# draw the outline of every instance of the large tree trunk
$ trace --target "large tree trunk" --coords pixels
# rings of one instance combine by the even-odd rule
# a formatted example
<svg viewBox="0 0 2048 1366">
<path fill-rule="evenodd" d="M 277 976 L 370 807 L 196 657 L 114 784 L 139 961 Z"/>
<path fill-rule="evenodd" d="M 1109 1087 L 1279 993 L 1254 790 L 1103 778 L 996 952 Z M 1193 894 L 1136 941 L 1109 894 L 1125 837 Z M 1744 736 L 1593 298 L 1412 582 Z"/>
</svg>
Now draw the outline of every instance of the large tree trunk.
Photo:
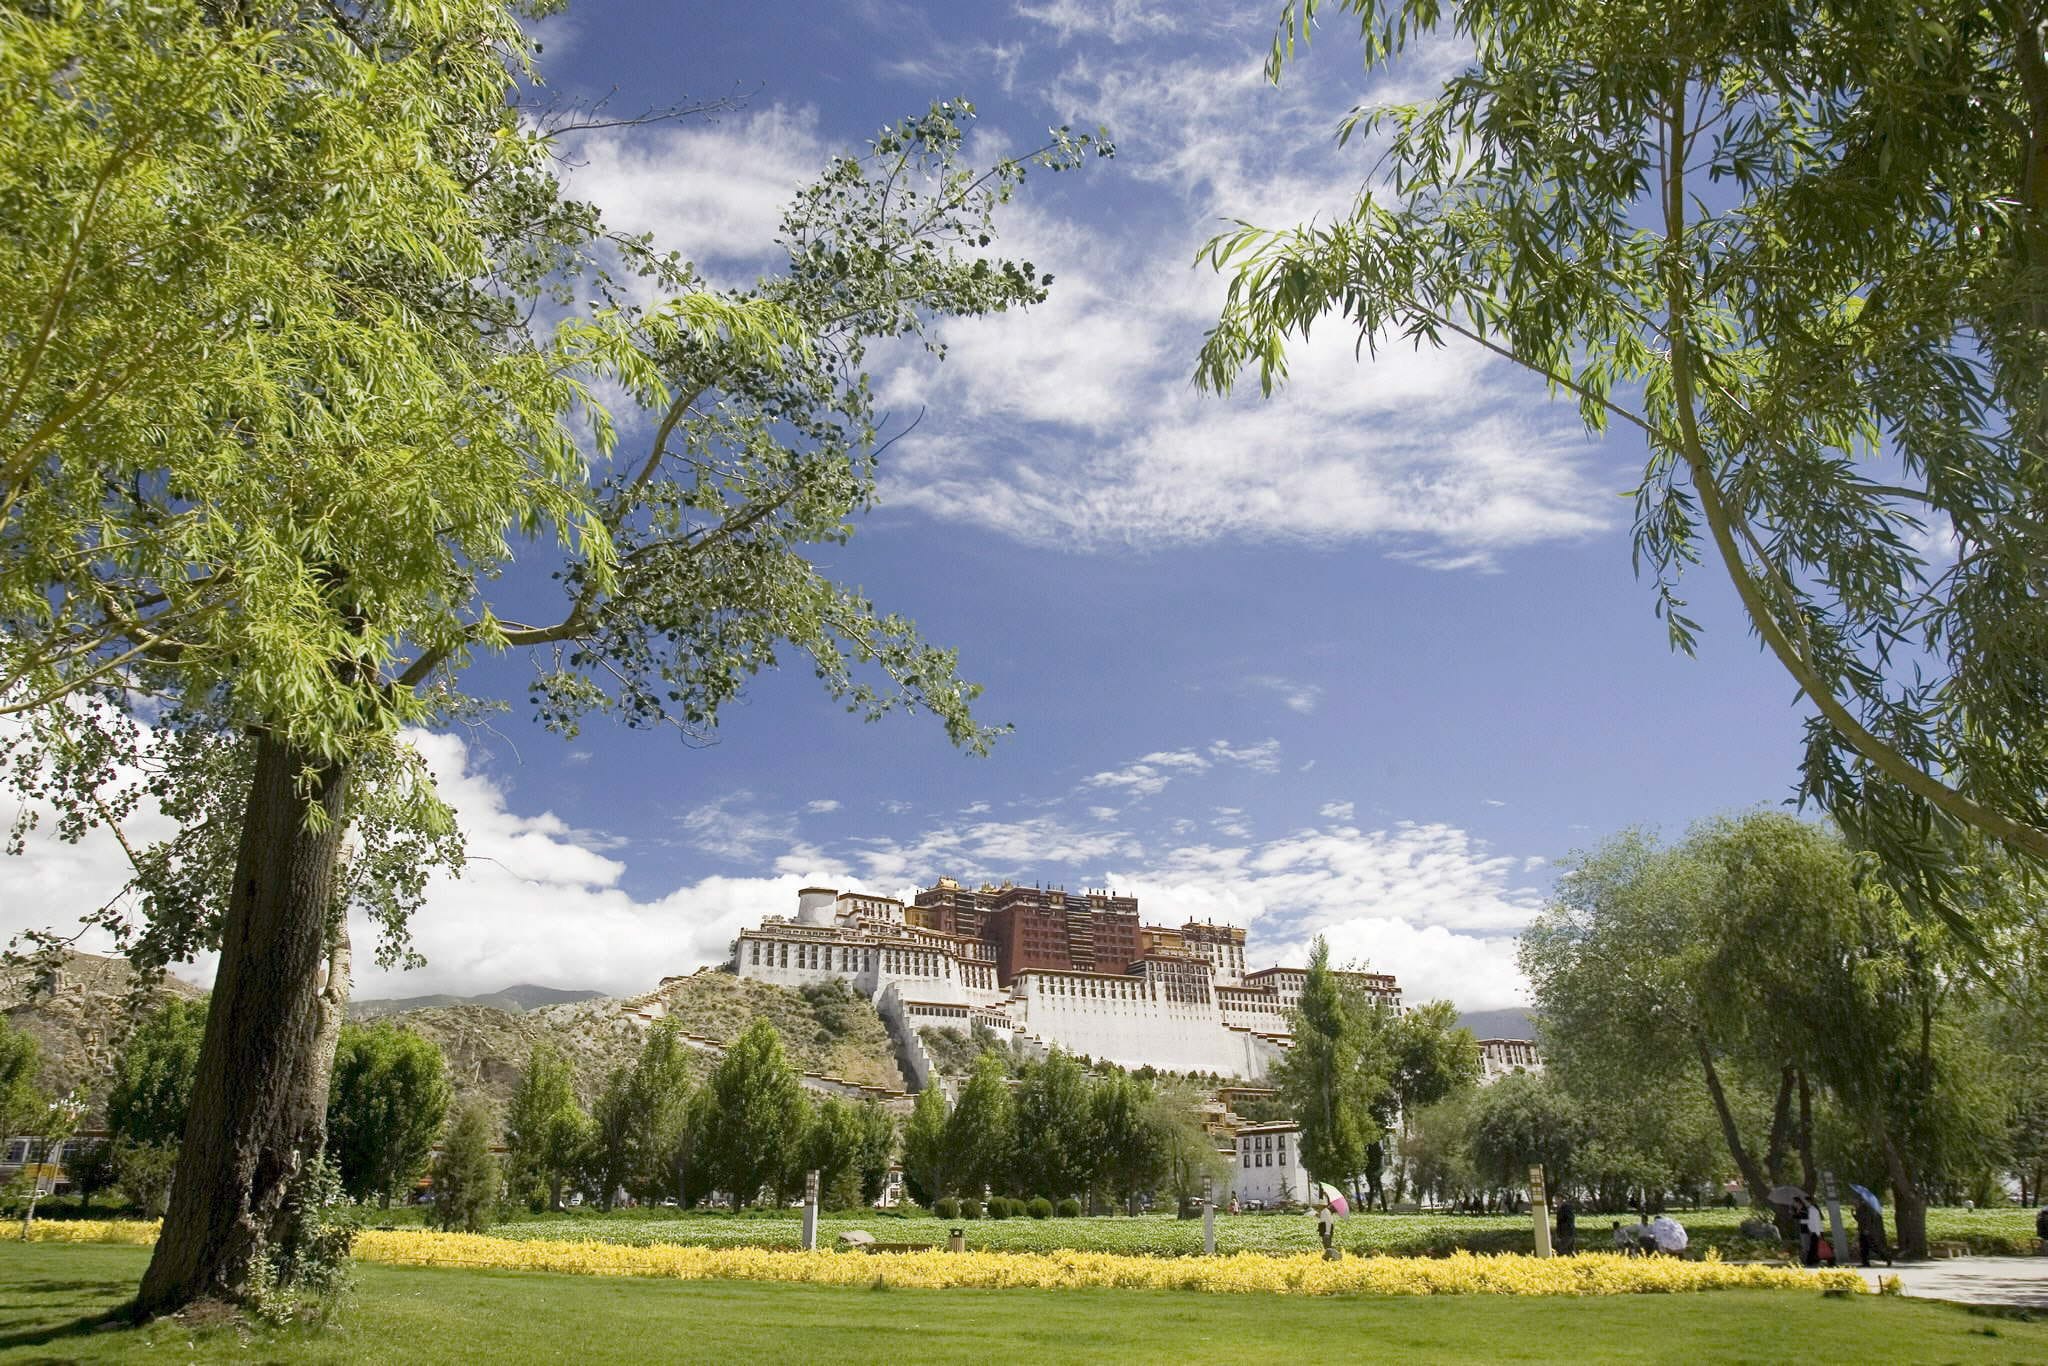
<svg viewBox="0 0 2048 1366">
<path fill-rule="evenodd" d="M 1727 1147 L 1749 1191 L 1752 1205 L 1761 1208 L 1770 1208 L 1768 1197 L 1770 1187 L 1763 1171 L 1743 1141 L 1722 1084 L 1704 1033 L 1694 1030 L 1694 1040 L 1706 1083 Z"/>
<path fill-rule="evenodd" d="M 1819 1195 L 1819 1175 L 1813 1148 L 1813 1119 L 1811 1083 L 1802 1069 L 1798 1075 L 1799 1120 L 1796 1137 L 1802 1172 L 1802 1188 L 1810 1194 Z"/>
<path fill-rule="evenodd" d="M 1893 1190 L 1895 1214 L 1895 1244 L 1898 1256 L 1904 1260 L 1923 1260 L 1929 1255 L 1926 1225 L 1927 1201 L 1886 1126 L 1879 1121 L 1877 1134 Z"/>
<path fill-rule="evenodd" d="M 1796 1069 L 1788 1065 L 1781 1069 L 1780 1084 L 1773 1111 L 1773 1118 L 1766 1149 L 1765 1172 L 1772 1186 L 1784 1184 L 1784 1166 L 1792 1130 L 1791 1109 L 1797 1077 Z"/>
<path fill-rule="evenodd" d="M 205 1297 L 237 1302 L 245 1297 L 252 1266 L 284 1231 L 290 1187 L 300 1172 L 322 1156 L 327 1089 L 347 986 L 347 940 L 331 922 L 347 770 L 315 759 L 267 733 L 260 735 L 200 1059 L 165 1223 L 138 1297 L 139 1311 L 163 1314 Z M 309 802 L 324 819 L 309 824 Z"/>
</svg>

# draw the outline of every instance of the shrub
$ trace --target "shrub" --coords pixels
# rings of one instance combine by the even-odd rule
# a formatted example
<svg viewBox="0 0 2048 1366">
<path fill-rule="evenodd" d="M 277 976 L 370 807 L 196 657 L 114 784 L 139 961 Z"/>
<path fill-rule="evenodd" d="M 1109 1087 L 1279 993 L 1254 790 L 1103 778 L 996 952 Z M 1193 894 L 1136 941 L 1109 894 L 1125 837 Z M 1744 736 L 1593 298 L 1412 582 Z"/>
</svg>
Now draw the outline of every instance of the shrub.
<svg viewBox="0 0 2048 1366">
<path fill-rule="evenodd" d="M 1029 1216 L 1033 1219 L 1042 1220 L 1050 1217 L 1053 1213 L 1053 1203 L 1043 1195 L 1030 1200 L 1028 1206 Z"/>
<path fill-rule="evenodd" d="M 1005 1196 L 991 1198 L 988 1209 L 989 1217 L 996 1219 L 1008 1219 L 1021 1213 L 1017 1201 Z"/>
<path fill-rule="evenodd" d="M 945 1221 L 957 1220 L 960 1216 L 960 1201 L 953 1197 L 942 1197 L 934 1202 L 932 1209 L 934 1216 Z"/>
<path fill-rule="evenodd" d="M 1056 1208 L 1056 1212 L 1059 1217 L 1066 1218 L 1079 1217 L 1082 1213 L 1081 1202 L 1075 1197 L 1066 1197 L 1059 1201 Z"/>
<path fill-rule="evenodd" d="M 983 1203 L 975 1198 L 965 1198 L 960 1201 L 959 1217 L 964 1220 L 980 1220 L 983 1216 Z"/>
</svg>

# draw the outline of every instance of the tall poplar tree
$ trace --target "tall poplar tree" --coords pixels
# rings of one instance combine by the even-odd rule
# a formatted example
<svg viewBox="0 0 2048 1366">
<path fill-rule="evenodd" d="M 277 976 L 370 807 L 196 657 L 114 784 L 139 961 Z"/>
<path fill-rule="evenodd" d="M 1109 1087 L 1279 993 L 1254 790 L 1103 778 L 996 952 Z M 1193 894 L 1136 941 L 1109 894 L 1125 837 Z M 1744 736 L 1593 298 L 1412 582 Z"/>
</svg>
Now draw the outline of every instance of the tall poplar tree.
<svg viewBox="0 0 2048 1366">
<path fill-rule="evenodd" d="M 1300 1148 L 1303 1164 L 1313 1179 L 1342 1188 L 1353 1186 L 1367 1164 L 1370 1147 L 1384 1135 L 1375 1117 L 1375 1104 L 1386 1088 L 1386 1077 L 1372 1070 L 1366 1055 L 1366 1035 L 1357 1006 L 1330 967 L 1328 943 L 1319 935 L 1313 943 L 1305 983 L 1291 1021 L 1292 1043 L 1274 1072 L 1275 1086 L 1301 1131 Z"/>
<path fill-rule="evenodd" d="M 779 1032 L 765 1019 L 756 1019 L 731 1043 L 705 1083 L 701 1159 L 714 1186 L 728 1192 L 735 1210 L 753 1202 L 764 1188 L 783 1192 L 800 1155 L 807 1131 L 808 1109 L 795 1069 L 789 1061 Z"/>
</svg>

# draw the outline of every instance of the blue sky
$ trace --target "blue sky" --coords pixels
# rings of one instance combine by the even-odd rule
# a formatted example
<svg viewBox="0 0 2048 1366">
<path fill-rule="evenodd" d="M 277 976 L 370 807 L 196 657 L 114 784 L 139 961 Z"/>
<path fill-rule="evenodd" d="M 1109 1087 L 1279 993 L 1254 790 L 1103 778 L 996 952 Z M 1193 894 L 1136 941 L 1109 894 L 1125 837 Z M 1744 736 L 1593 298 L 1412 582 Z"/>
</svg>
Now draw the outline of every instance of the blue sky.
<svg viewBox="0 0 2048 1366">
<path fill-rule="evenodd" d="M 362 994 L 492 989 L 516 980 L 632 991 L 717 957 L 740 924 L 792 909 L 794 889 L 812 879 L 894 893 L 945 875 L 1135 889 L 1150 920 L 1211 916 L 1250 924 L 1254 961 L 1297 960 L 1309 935 L 1471 1009 L 1519 1003 L 1511 943 L 1569 852 L 1637 821 L 1666 827 L 1789 794 L 1802 714 L 1787 678 L 1757 652 L 1718 574 L 1698 571 L 1686 587 L 1707 632 L 1697 661 L 1673 656 L 1630 567 L 1626 497 L 1643 453 L 1625 434 L 1594 441 L 1534 383 L 1472 351 L 1394 352 L 1362 366 L 1337 334 L 1296 356 L 1296 382 L 1276 400 L 1199 396 L 1188 377 L 1223 284 L 1192 257 L 1229 218 L 1282 226 L 1347 204 L 1371 150 L 1335 148 L 1335 123 L 1354 102 L 1417 96 L 1456 59 L 1441 45 L 1368 83 L 1352 36 L 1332 27 L 1276 91 L 1259 71 L 1277 6 L 1124 0 L 914 6 L 885 0 L 722 7 L 588 1 L 542 29 L 551 90 L 621 112 L 738 92 L 746 105 L 718 119 L 586 137 L 570 188 L 730 282 L 761 269 L 781 203 L 825 159 L 938 98 L 967 95 L 982 113 L 972 142 L 983 156 L 1036 147 L 1047 124 L 1108 125 L 1119 155 L 1069 176 L 1032 178 L 1005 221 L 1004 247 L 1057 277 L 1045 307 L 946 329 L 945 364 L 889 364 L 876 381 L 892 411 L 925 419 L 887 455 L 881 507 L 821 563 L 960 651 L 962 673 L 986 685 L 982 716 L 1017 728 L 986 761 L 954 753 L 929 717 L 853 722 L 798 668 L 760 681 L 707 748 L 599 725 L 563 743 L 514 710 L 490 729 L 422 739 L 472 832 L 471 877 L 437 889 L 417 929 L 430 966 L 402 977 L 365 967 Z M 40 846 L 0 867 L 0 928 L 55 919 L 115 877 L 107 849 Z M 516 702 L 526 665 L 507 659 L 471 677 Z"/>
</svg>

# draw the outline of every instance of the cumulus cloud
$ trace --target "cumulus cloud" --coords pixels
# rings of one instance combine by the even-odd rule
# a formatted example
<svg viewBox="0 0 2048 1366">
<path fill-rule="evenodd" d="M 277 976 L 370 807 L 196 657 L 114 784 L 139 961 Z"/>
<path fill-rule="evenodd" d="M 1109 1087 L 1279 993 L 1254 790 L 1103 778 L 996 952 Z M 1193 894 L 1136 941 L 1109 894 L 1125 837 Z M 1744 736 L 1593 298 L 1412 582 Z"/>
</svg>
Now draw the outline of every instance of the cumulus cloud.
<svg viewBox="0 0 2048 1366">
<path fill-rule="evenodd" d="M 836 799 L 819 799 L 808 802 L 805 807 L 806 812 L 814 814 L 827 814 L 838 810 L 842 804 Z"/>
<path fill-rule="evenodd" d="M 657 246 L 678 251 L 717 278 L 749 279 L 753 266 L 778 254 L 774 240 L 782 214 L 798 189 L 821 173 L 834 150 L 818 133 L 816 111 L 777 104 L 718 120 L 595 132 L 576 137 L 571 145 L 576 163 L 567 176 L 570 192 L 599 206 L 611 228 L 631 233 L 653 232 Z"/>
<path fill-rule="evenodd" d="M 1542 860 L 1500 854 L 1453 825 L 1402 822 L 1368 832 L 1345 824 L 1260 839 L 1243 807 L 1212 807 L 1205 823 L 1172 817 L 1156 841 L 1112 823 L 1115 809 L 1091 810 L 1095 825 L 1079 827 L 1048 813 L 1026 819 L 953 821 L 894 838 L 848 839 L 818 847 L 796 840 L 790 821 L 759 828 L 745 792 L 693 809 L 698 835 L 743 863 L 732 875 L 697 876 L 651 899 L 625 891 L 626 852 L 616 838 L 578 829 L 552 812 L 516 813 L 477 755 L 455 736 L 421 736 L 416 740 L 466 831 L 471 859 L 462 878 L 433 877 L 413 934 L 429 965 L 405 975 L 376 969 L 370 961 L 373 927 L 357 924 L 359 995 L 489 991 L 519 981 L 629 993 L 650 988 L 658 977 L 721 960 L 737 930 L 790 909 L 798 887 L 814 884 L 893 894 L 949 873 L 965 880 L 1079 879 L 1136 893 L 1150 922 L 1210 919 L 1248 926 L 1259 962 L 1300 962 L 1311 936 L 1326 935 L 1340 959 L 1362 959 L 1401 978 L 1412 999 L 1443 995 L 1470 1009 L 1523 1003 L 1523 984 L 1514 966 L 1514 937 L 1540 906 L 1541 893 L 1515 880 Z M 73 846 L 40 834 L 22 857 L 0 859 L 0 934 L 31 927 L 65 927 L 115 893 L 126 878 L 118 847 L 103 835 Z M 145 812 L 130 829 L 139 841 L 169 833 L 161 815 Z M 1329 803 L 1322 815 L 1348 822 L 1352 803 Z"/>
<path fill-rule="evenodd" d="M 1320 806 L 1318 814 L 1327 819 L 1348 823 L 1355 818 L 1355 803 L 1348 801 L 1339 802 L 1333 801 Z"/>
</svg>

